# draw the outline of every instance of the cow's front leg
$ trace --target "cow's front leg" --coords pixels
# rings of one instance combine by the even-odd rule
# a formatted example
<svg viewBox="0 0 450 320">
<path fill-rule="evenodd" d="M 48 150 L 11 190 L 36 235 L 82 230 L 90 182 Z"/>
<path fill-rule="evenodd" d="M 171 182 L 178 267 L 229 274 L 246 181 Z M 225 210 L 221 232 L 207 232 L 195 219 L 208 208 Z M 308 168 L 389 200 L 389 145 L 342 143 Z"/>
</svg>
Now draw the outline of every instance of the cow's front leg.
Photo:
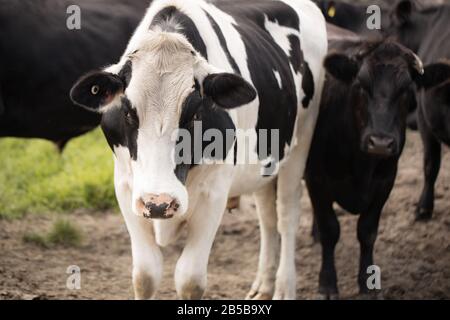
<svg viewBox="0 0 450 320">
<path fill-rule="evenodd" d="M 417 221 L 425 221 L 432 218 L 434 207 L 434 190 L 436 181 L 440 170 L 441 162 L 441 143 L 434 137 L 424 119 L 423 111 L 419 109 L 419 123 L 422 141 L 424 148 L 424 177 L 425 179 L 423 189 L 416 209 L 415 216 Z"/>
<path fill-rule="evenodd" d="M 291 300 L 296 298 L 296 276 L 295 255 L 296 233 L 299 227 L 300 213 L 300 201 L 302 193 L 302 178 L 306 160 L 306 155 L 294 149 L 287 163 L 280 168 L 277 184 L 277 200 L 276 204 L 277 210 L 277 227 L 281 237 L 281 243 L 280 262 L 276 277 L 274 299 L 284 299 Z"/>
<path fill-rule="evenodd" d="M 276 200 L 276 192 L 275 183 L 271 183 L 254 194 L 255 201 L 260 224 L 260 248 L 259 263 L 256 278 L 246 299 L 263 300 L 271 299 L 273 295 L 279 248 L 279 235 L 277 229 Z"/>
<path fill-rule="evenodd" d="M 162 279 L 163 263 L 163 258 L 160 249 L 156 243 L 152 223 L 148 220 L 142 217 L 137 216 L 131 212 L 131 193 L 127 187 L 116 186 L 116 192 L 118 201 L 130 235 L 132 252 L 133 267 L 132 272 L 133 284 L 135 299 L 141 300 L 153 298 Z"/>
<path fill-rule="evenodd" d="M 212 190 L 203 192 L 199 198 L 198 204 L 188 222 L 188 236 L 185 247 L 177 263 L 175 273 L 175 283 L 178 296 L 182 299 L 201 299 L 204 293 L 207 282 L 207 266 L 210 253 L 215 236 L 225 210 L 227 201 L 227 189 L 222 189 L 218 190 Z"/>
</svg>

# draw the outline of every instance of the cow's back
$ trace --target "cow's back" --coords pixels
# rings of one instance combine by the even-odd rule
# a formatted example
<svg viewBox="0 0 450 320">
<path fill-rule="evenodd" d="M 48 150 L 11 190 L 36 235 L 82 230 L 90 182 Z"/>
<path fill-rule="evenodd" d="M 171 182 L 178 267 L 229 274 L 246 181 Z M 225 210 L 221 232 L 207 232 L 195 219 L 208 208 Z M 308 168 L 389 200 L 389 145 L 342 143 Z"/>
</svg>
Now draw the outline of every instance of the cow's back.
<svg viewBox="0 0 450 320">
<path fill-rule="evenodd" d="M 2 62 L 0 69 L 0 89 L 4 104 L 4 109 L 0 114 L 0 136 L 39 137 L 56 141 L 68 139 L 95 128 L 99 124 L 100 116 L 74 106 L 70 100 L 69 93 L 71 87 L 78 77 L 89 70 L 113 63 L 119 58 L 131 35 L 143 15 L 142 9 L 148 5 L 148 1 L 140 0 L 89 1 L 85 0 L 70 1 L 66 0 L 51 1 L 47 0 L 31 1 L 15 1 L 7 0 L 0 3 L 0 51 Z M 70 30 L 65 23 L 71 16 L 66 9 L 73 4 L 78 5 L 81 10 L 81 29 Z"/>
</svg>

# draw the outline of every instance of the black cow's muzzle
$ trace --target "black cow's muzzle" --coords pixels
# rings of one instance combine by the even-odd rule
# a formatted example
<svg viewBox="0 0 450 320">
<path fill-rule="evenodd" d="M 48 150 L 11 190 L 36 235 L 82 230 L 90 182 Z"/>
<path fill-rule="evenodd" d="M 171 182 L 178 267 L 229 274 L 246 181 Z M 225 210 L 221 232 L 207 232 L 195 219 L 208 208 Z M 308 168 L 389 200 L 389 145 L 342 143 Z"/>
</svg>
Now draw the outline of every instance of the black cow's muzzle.
<svg viewBox="0 0 450 320">
<path fill-rule="evenodd" d="M 396 146 L 395 139 L 391 137 L 386 136 L 368 135 L 366 142 L 366 150 L 369 154 L 378 156 L 383 157 L 390 157 L 396 154 Z"/>
</svg>

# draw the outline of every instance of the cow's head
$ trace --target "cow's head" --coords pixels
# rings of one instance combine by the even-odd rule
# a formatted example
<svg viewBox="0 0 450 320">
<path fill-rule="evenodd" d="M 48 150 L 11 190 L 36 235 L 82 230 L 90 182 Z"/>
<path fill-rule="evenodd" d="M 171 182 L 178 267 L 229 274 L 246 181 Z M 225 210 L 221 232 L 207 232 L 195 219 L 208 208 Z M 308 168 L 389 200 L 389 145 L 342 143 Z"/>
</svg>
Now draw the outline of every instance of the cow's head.
<svg viewBox="0 0 450 320">
<path fill-rule="evenodd" d="M 188 206 L 188 195 L 185 186 L 186 179 L 191 163 L 177 163 L 174 158 L 174 152 L 177 141 L 176 132 L 180 127 L 191 131 L 194 120 L 203 122 L 203 128 L 213 128 L 221 130 L 234 129 L 233 123 L 225 110 L 241 106 L 247 104 L 256 98 L 256 91 L 251 85 L 238 75 L 223 72 L 215 68 L 197 53 L 183 35 L 175 33 L 149 31 L 148 35 L 132 53 L 123 58 L 122 63 L 101 71 L 91 72 L 80 79 L 71 90 L 71 98 L 77 104 L 87 109 L 102 113 L 102 128 L 107 140 L 114 152 L 119 165 L 132 194 L 131 207 L 135 214 L 156 219 L 163 219 L 186 213 Z"/>
<path fill-rule="evenodd" d="M 419 10 L 415 2 L 411 0 L 400 0 L 397 4 L 393 6 L 390 12 L 387 26 L 383 30 L 384 35 L 392 37 L 397 41 L 415 52 L 417 52 L 422 41 L 429 22 L 424 11 Z"/>
<path fill-rule="evenodd" d="M 348 85 L 349 89 L 349 99 L 346 103 L 352 106 L 355 124 L 360 134 L 360 147 L 363 152 L 384 157 L 396 156 L 400 153 L 404 145 L 406 116 L 409 110 L 414 109 L 416 105 L 415 92 L 415 82 L 418 82 L 423 71 L 422 62 L 413 52 L 399 44 L 390 40 L 376 42 L 364 42 L 354 48 L 351 54 L 343 53 L 330 53 L 325 60 L 325 66 L 328 72 L 336 78 Z"/>
</svg>

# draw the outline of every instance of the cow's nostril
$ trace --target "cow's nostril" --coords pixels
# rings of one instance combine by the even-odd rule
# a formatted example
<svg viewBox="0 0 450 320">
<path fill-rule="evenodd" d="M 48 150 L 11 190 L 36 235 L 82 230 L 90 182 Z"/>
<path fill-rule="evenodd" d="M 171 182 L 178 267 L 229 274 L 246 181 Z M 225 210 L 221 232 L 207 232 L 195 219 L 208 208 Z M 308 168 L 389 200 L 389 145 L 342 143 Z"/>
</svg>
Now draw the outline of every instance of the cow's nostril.
<svg viewBox="0 0 450 320">
<path fill-rule="evenodd" d="M 387 143 L 387 148 L 392 151 L 393 151 L 395 146 L 395 142 L 394 139 L 389 139 Z"/>
</svg>

